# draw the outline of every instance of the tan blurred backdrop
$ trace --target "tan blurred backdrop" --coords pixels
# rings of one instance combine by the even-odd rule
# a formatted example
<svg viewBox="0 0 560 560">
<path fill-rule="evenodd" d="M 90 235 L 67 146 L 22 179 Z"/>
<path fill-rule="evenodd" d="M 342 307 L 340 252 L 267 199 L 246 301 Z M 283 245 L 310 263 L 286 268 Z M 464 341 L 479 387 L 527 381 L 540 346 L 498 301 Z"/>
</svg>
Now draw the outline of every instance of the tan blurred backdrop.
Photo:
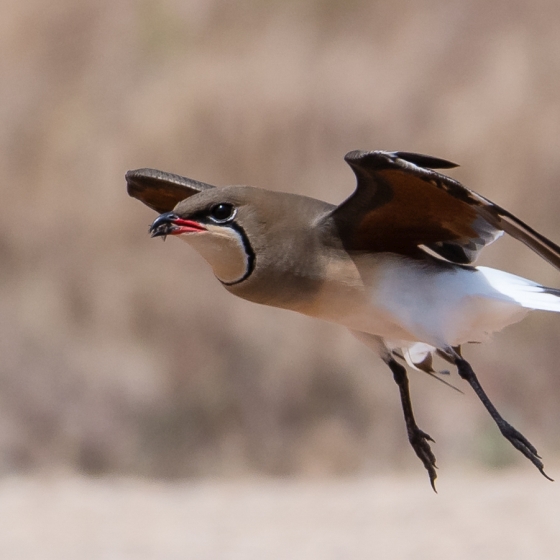
<svg viewBox="0 0 560 560">
<path fill-rule="evenodd" d="M 2 196 L 0 234 L 0 473 L 38 472 L 117 473 L 160 477 L 227 476 L 250 473 L 311 475 L 379 472 L 422 468 L 407 443 L 397 391 L 389 371 L 343 329 L 293 314 L 237 300 L 222 290 L 203 261 L 183 243 L 150 240 L 147 229 L 155 214 L 125 194 L 124 172 L 137 167 L 155 167 L 214 184 L 248 184 L 340 201 L 354 189 L 354 177 L 342 158 L 351 149 L 397 149 L 431 154 L 463 164 L 452 175 L 510 210 L 554 240 L 560 242 L 560 3 L 550 1 L 454 0 L 371 2 L 363 0 L 297 0 L 285 1 L 171 0 L 25 1 L 4 0 L 0 13 L 0 163 Z M 560 453 L 560 317 L 537 312 L 488 343 L 465 351 L 499 409 L 534 442 L 549 463 Z M 493 469 L 524 461 L 501 438 L 470 390 L 461 395 L 415 372 L 411 387 L 420 425 L 434 437 L 439 468 L 458 463 Z M 501 240 L 483 261 L 558 287 L 560 274 L 518 245 Z"/>
</svg>

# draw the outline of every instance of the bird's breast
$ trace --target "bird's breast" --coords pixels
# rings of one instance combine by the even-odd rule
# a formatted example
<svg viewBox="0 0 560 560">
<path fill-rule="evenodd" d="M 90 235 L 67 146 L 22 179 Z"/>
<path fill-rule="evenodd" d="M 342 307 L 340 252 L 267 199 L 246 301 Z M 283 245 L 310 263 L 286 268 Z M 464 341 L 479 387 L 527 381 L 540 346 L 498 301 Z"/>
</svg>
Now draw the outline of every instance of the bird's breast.
<svg viewBox="0 0 560 560">
<path fill-rule="evenodd" d="M 326 256 L 323 268 L 323 278 L 319 288 L 307 301 L 301 302 L 297 310 L 302 313 L 345 326 L 352 330 L 367 332 L 386 337 L 406 339 L 412 336 L 398 321 L 396 317 L 378 296 L 382 288 L 386 265 L 383 259 L 370 255 L 365 260 L 359 257 L 355 258 L 344 252 Z"/>
</svg>

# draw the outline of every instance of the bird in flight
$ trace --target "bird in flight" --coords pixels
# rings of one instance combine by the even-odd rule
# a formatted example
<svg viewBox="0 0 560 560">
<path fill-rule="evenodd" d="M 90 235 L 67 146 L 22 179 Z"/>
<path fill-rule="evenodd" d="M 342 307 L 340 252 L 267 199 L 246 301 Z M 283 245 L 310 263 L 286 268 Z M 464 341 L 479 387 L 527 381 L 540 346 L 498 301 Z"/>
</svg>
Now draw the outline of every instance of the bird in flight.
<svg viewBox="0 0 560 560">
<path fill-rule="evenodd" d="M 434 371 L 433 359 L 436 355 L 455 367 L 486 408 L 504 437 L 549 479 L 535 447 L 497 411 L 460 349 L 464 344 L 486 340 L 490 334 L 522 319 L 530 309 L 560 312 L 560 291 L 500 270 L 472 265 L 483 248 L 507 232 L 560 270 L 560 247 L 501 207 L 436 170 L 457 167 L 453 162 L 410 152 L 353 151 L 344 156 L 358 179 L 354 194 L 337 206 L 313 198 L 247 186 L 218 187 L 154 169 L 139 169 L 126 173 L 128 193 L 161 214 L 150 226 L 151 237 L 179 236 L 205 258 L 226 290 L 249 301 L 295 311 L 345 326 L 361 341 L 374 350 L 389 367 L 398 386 L 409 442 L 425 467 L 435 491 L 436 460 L 429 443 L 435 441 L 417 425 L 412 408 L 406 365 L 441 379 L 443 372 Z"/>
</svg>

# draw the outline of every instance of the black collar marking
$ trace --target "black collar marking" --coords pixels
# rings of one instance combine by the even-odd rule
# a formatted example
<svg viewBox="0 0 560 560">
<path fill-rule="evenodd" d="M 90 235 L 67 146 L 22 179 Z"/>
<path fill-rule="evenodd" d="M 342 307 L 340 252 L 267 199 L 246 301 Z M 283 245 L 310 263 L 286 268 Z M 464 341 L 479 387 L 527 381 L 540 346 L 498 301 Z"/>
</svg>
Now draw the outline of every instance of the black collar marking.
<svg viewBox="0 0 560 560">
<path fill-rule="evenodd" d="M 245 280 L 253 273 L 256 262 L 256 256 L 244 229 L 234 221 L 230 223 L 224 224 L 224 227 L 230 227 L 237 232 L 241 239 L 245 253 L 247 257 L 247 265 L 245 273 L 238 279 L 230 282 L 226 282 L 218 279 L 225 286 L 231 286 L 239 284 Z"/>
</svg>

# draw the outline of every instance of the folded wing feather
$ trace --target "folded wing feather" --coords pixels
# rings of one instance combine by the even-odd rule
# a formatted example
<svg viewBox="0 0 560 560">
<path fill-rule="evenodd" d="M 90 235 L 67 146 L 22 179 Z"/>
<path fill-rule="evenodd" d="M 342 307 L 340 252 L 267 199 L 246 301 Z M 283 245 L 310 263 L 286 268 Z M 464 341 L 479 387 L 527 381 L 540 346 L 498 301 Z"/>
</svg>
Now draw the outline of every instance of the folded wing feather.
<svg viewBox="0 0 560 560">
<path fill-rule="evenodd" d="M 504 231 L 525 244 L 555 267 L 560 269 L 560 247 L 499 206 L 454 180 L 432 169 L 455 167 L 453 163 L 419 154 L 376 151 L 371 152 L 353 151 L 344 157 L 357 176 L 357 188 L 351 196 L 333 211 L 332 215 L 347 249 L 351 251 L 390 252 L 411 256 L 421 255 L 423 245 L 444 259 L 457 264 L 473 263 L 481 250 L 499 237 Z"/>
</svg>

